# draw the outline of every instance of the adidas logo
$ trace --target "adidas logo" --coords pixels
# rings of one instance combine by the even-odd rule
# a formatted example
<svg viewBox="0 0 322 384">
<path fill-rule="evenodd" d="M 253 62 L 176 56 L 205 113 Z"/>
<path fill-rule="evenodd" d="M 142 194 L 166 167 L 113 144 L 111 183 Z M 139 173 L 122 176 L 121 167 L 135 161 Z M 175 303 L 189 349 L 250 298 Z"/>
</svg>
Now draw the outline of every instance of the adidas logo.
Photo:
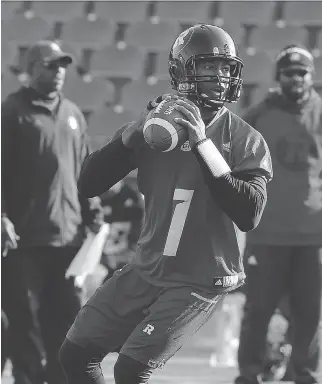
<svg viewBox="0 0 322 384">
<path fill-rule="evenodd" d="M 223 283 L 221 279 L 218 279 L 217 282 L 216 280 L 214 285 L 217 286 L 222 286 L 223 284 Z"/>
<path fill-rule="evenodd" d="M 191 149 L 189 142 L 190 141 L 187 141 L 179 148 L 183 151 L 190 151 Z"/>
</svg>

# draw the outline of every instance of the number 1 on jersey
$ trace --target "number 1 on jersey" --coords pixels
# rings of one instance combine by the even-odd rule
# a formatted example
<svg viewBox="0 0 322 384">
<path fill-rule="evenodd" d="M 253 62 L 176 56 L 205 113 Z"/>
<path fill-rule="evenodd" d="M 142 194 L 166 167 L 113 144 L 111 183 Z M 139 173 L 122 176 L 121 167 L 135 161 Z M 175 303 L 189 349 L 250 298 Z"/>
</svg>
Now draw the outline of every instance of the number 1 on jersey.
<svg viewBox="0 0 322 384">
<path fill-rule="evenodd" d="M 177 251 L 182 234 L 186 218 L 188 213 L 194 190 L 175 189 L 173 197 L 174 203 L 174 209 L 170 226 L 164 250 L 164 256 L 176 256 Z"/>
</svg>

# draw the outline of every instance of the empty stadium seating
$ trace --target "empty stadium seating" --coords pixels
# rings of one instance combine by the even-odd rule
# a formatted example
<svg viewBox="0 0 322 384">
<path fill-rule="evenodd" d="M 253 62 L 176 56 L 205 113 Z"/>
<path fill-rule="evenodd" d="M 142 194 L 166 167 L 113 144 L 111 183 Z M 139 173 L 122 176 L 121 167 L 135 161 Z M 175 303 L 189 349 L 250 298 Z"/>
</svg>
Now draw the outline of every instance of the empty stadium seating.
<svg viewBox="0 0 322 384">
<path fill-rule="evenodd" d="M 104 19 L 109 20 L 116 21 L 119 23 L 129 23 L 131 24 L 136 22 L 145 20 L 147 17 L 147 11 L 148 1 L 96 1 L 94 7 L 94 14 Z"/>
<path fill-rule="evenodd" d="M 124 108 L 132 111 L 135 113 L 142 111 L 146 106 L 149 101 L 154 99 L 159 96 L 166 93 L 173 93 L 173 89 L 172 91 L 169 80 L 161 80 L 154 84 L 150 84 L 144 79 L 139 79 L 128 84 L 123 87 L 122 91 L 122 95 L 121 104 Z"/>
<path fill-rule="evenodd" d="M 116 45 L 111 45 L 95 52 L 91 61 L 91 72 L 94 74 L 104 75 L 108 77 L 124 78 L 135 79 L 141 76 L 144 70 L 144 54 L 138 47 L 128 45 L 123 49 L 119 49 Z"/>
<path fill-rule="evenodd" d="M 50 37 L 52 30 L 52 25 L 45 20 L 39 17 L 27 18 L 22 14 L 13 14 L 12 17 L 5 20 L 2 25 L 2 41 L 13 42 L 17 45 L 23 46 L 27 46 L 33 43 L 38 40 L 44 39 Z"/>
<path fill-rule="evenodd" d="M 179 24 L 177 23 L 166 21 L 161 21 L 158 23 L 152 23 L 149 21 L 142 21 L 133 24 L 129 26 L 126 32 L 125 40 L 128 44 L 132 45 L 137 46 L 147 51 L 158 52 L 169 48 L 174 41 L 177 35 L 180 33 Z"/>
<path fill-rule="evenodd" d="M 92 111 L 98 108 L 105 103 L 112 104 L 114 100 L 114 85 L 106 79 L 97 77 L 98 78 L 83 78 L 76 73 L 71 70 L 67 72 L 66 81 L 64 88 L 64 92 L 65 96 L 77 104 L 82 110 L 87 111 Z"/>
<path fill-rule="evenodd" d="M 168 79 L 169 77 L 168 64 L 169 55 L 169 51 L 168 49 L 158 53 L 155 58 L 155 66 L 154 70 L 153 75 L 154 76 L 159 79 Z"/>
<path fill-rule="evenodd" d="M 17 13 L 22 7 L 22 2 L 14 1 L 1 1 L 1 20 L 6 20 L 13 17 L 15 13 Z"/>
<path fill-rule="evenodd" d="M 83 17 L 75 18 L 69 22 L 64 25 L 62 34 L 61 39 L 72 46 L 76 47 L 76 49 L 98 49 L 103 46 L 110 44 L 114 41 L 115 26 L 113 22 L 98 18 L 95 20 L 90 20 L 85 16 Z"/>
<path fill-rule="evenodd" d="M 275 6 L 274 2 L 270 1 L 220 1 L 219 6 L 218 13 L 216 19 L 215 18 L 216 23 L 223 24 L 227 22 L 227 21 L 232 24 L 261 25 L 270 25 L 274 18 L 274 12 Z"/>
<path fill-rule="evenodd" d="M 320 56 L 315 59 L 315 79 L 317 83 L 319 83 L 320 87 L 322 84 L 322 56 Z"/>
<path fill-rule="evenodd" d="M 185 1 L 184 3 L 179 1 L 157 1 L 155 4 L 155 11 L 154 15 L 157 19 L 162 20 L 167 20 L 178 21 L 181 23 L 191 23 L 193 24 L 199 22 L 210 22 L 210 10 L 211 2 L 203 1 Z"/>
<path fill-rule="evenodd" d="M 306 25 L 317 25 L 322 26 L 322 1 L 285 1 L 283 9 L 283 17 L 287 24 Z"/>
<path fill-rule="evenodd" d="M 268 25 L 270 26 L 265 26 L 254 28 L 251 39 L 251 46 L 260 51 L 270 51 L 274 53 L 282 49 L 286 46 L 293 43 L 305 45 L 307 44 L 307 31 L 303 28 L 298 27 L 294 26 L 287 26 L 283 28 L 280 28 L 274 25 Z"/>
<path fill-rule="evenodd" d="M 315 47 L 316 55 L 319 56 L 317 55 L 322 55 L 322 28 L 317 35 L 316 43 Z"/>
<path fill-rule="evenodd" d="M 246 42 L 246 29 L 241 26 L 241 24 L 235 23 L 231 23 L 226 20 L 223 25 L 220 25 L 221 29 L 222 28 L 233 37 L 233 39 L 238 46 L 241 47 L 245 46 Z"/>
<path fill-rule="evenodd" d="M 39 16 L 50 22 L 57 22 L 64 21 L 66 22 L 75 18 L 76 17 L 82 17 L 85 10 L 85 6 L 86 2 L 82 1 L 33 1 L 32 4 L 32 10 L 36 16 Z"/>
<path fill-rule="evenodd" d="M 269 55 L 264 51 L 258 51 L 253 55 L 249 55 L 245 52 L 241 52 L 240 56 L 243 60 L 244 64 L 243 73 L 243 77 L 244 83 L 249 84 L 253 84 L 269 82 L 272 77 L 272 71 L 273 61 Z"/>
<path fill-rule="evenodd" d="M 2 41 L 1 48 L 1 63 L 2 71 L 4 71 L 8 69 L 8 67 L 14 63 L 14 60 L 17 52 L 14 44 L 11 44 L 6 41 Z"/>
<path fill-rule="evenodd" d="M 102 106 L 91 114 L 88 120 L 89 124 L 89 130 L 88 132 L 91 137 L 100 135 L 104 135 L 108 141 L 120 127 L 127 123 L 136 119 L 141 111 L 135 113 L 132 111 L 124 110 L 120 109 L 119 112 L 111 107 Z"/>
</svg>

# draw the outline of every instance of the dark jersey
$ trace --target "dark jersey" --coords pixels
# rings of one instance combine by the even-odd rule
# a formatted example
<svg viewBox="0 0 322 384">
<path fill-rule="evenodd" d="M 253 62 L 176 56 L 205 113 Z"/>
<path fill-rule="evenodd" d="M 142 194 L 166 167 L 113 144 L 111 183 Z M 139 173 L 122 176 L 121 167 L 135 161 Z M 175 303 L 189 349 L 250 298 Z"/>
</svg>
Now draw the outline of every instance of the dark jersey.
<svg viewBox="0 0 322 384">
<path fill-rule="evenodd" d="M 219 277 L 227 276 L 233 281 L 243 274 L 243 269 L 238 234 L 239 230 L 232 220 L 226 215 L 211 195 L 195 155 L 191 151 L 188 142 L 181 147 L 166 153 L 158 152 L 146 146 L 135 152 L 133 159 L 138 168 L 138 186 L 145 198 L 145 218 L 136 253 L 131 263 L 135 266 L 142 276 L 155 284 L 166 285 L 190 284 L 211 290 Z M 241 119 L 224 107 L 207 126 L 207 137 L 211 138 L 229 165 L 233 172 L 244 171 L 264 176 L 269 180 L 272 173 L 270 155 L 266 144 L 261 135 Z"/>
</svg>

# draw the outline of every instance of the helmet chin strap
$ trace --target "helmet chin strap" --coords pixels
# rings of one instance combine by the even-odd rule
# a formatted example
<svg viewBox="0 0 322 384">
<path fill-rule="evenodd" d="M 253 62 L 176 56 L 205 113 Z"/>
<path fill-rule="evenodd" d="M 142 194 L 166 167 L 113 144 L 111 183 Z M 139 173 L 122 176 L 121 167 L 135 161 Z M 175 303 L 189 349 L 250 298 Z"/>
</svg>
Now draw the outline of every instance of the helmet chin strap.
<svg viewBox="0 0 322 384">
<path fill-rule="evenodd" d="M 224 105 L 224 101 L 211 101 L 210 97 L 206 95 L 204 96 L 198 93 L 197 89 L 198 87 L 196 83 L 194 87 L 193 85 L 189 90 L 190 91 L 178 91 L 179 93 L 185 97 L 186 97 L 196 104 L 204 108 L 210 108 L 218 111 Z"/>
<path fill-rule="evenodd" d="M 213 109 L 218 110 L 223 106 L 224 102 L 214 101 L 211 100 L 211 99 L 203 97 L 199 95 L 197 95 L 197 99 L 200 105 L 205 108 L 209 108 Z"/>
</svg>

